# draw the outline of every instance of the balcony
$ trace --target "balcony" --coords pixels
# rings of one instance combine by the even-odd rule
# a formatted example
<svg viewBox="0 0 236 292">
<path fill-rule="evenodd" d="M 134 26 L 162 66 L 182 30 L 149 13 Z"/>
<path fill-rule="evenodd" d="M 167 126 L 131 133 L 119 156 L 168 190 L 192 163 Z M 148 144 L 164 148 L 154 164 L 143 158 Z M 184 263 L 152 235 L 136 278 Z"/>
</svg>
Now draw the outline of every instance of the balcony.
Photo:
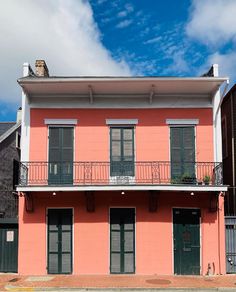
<svg viewBox="0 0 236 292">
<path fill-rule="evenodd" d="M 207 188 L 221 186 L 222 188 L 222 164 L 213 162 L 194 162 L 174 163 L 163 161 L 153 161 L 151 162 L 72 162 L 65 162 L 61 163 L 55 162 L 23 162 L 20 164 L 19 177 L 19 183 L 18 190 L 23 190 L 23 187 L 40 187 L 40 191 L 44 187 L 66 187 L 72 189 L 80 189 L 97 186 L 98 188 L 107 187 L 116 187 L 120 186 L 120 189 L 127 189 L 124 187 L 129 187 L 135 189 L 141 189 L 141 186 L 150 187 L 151 190 L 153 186 L 168 186 L 175 187 L 188 186 L 203 187 Z"/>
</svg>

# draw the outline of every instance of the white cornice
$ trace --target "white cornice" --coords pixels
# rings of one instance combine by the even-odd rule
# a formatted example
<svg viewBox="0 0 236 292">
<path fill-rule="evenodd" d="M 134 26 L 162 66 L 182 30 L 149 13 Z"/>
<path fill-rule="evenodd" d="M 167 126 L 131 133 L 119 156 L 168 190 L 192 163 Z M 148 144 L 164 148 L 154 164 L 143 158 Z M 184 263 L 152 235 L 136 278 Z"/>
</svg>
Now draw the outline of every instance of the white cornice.
<svg viewBox="0 0 236 292">
<path fill-rule="evenodd" d="M 44 119 L 44 123 L 48 125 L 76 125 L 78 122 L 78 120 L 76 119 Z"/>
<path fill-rule="evenodd" d="M 138 119 L 106 119 L 106 124 L 109 125 L 134 125 L 138 124 Z"/>
<path fill-rule="evenodd" d="M 199 124 L 199 119 L 166 119 L 166 124 L 173 125 L 195 125 Z"/>
</svg>

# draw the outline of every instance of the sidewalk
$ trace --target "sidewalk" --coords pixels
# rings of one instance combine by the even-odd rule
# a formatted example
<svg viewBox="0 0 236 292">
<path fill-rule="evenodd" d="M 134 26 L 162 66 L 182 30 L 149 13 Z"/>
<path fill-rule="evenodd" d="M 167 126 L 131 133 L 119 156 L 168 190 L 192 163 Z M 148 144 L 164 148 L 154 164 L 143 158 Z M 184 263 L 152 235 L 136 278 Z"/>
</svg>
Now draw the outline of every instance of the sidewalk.
<svg viewBox="0 0 236 292">
<path fill-rule="evenodd" d="M 79 291 L 94 291 L 98 289 L 101 291 L 118 291 L 122 290 L 135 292 L 140 290 L 153 291 L 180 291 L 226 291 L 236 291 L 236 275 L 214 276 L 162 276 L 152 275 L 148 276 L 130 275 L 109 275 L 105 276 L 93 275 L 85 275 L 81 276 L 67 275 L 27 276 L 22 276 L 15 274 L 0 274 L 0 291 Z"/>
</svg>

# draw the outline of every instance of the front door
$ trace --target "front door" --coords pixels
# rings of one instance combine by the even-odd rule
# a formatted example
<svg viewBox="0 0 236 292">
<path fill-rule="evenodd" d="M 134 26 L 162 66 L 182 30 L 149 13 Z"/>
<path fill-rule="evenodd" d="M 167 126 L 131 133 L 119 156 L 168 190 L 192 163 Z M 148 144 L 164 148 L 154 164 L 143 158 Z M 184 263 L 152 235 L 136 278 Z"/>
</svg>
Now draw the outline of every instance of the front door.
<svg viewBox="0 0 236 292">
<path fill-rule="evenodd" d="M 73 127 L 49 127 L 49 166 L 48 170 L 49 174 L 48 181 L 49 184 L 73 184 Z"/>
<path fill-rule="evenodd" d="M 18 225 L 14 224 L 3 224 L 5 225 L 0 225 L 0 272 L 12 272 L 17 273 L 18 263 Z"/>
<path fill-rule="evenodd" d="M 180 275 L 200 275 L 200 209 L 177 209 L 173 209 L 174 241 L 174 273 Z"/>
<path fill-rule="evenodd" d="M 48 274 L 72 274 L 72 209 L 49 209 L 48 212 Z"/>
<path fill-rule="evenodd" d="M 110 273 L 117 273 L 121 274 L 128 273 L 135 273 L 135 208 L 111 208 L 110 211 Z"/>
</svg>

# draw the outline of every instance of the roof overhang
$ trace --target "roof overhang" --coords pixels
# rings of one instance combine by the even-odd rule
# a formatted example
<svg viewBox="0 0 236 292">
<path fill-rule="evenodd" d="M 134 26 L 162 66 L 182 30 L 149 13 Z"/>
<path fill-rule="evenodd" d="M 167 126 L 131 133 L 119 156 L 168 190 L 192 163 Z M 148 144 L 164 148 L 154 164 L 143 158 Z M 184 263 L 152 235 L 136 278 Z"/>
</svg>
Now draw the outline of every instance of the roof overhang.
<svg viewBox="0 0 236 292">
<path fill-rule="evenodd" d="M 94 97 L 115 96 L 144 97 L 149 97 L 151 102 L 152 97 L 165 96 L 188 96 L 212 98 L 223 83 L 228 80 L 228 77 L 45 77 L 25 77 L 18 79 L 18 82 L 26 94 L 30 97 L 54 97 L 58 98 L 67 96 L 82 97 L 89 97 L 92 103 Z"/>
</svg>

